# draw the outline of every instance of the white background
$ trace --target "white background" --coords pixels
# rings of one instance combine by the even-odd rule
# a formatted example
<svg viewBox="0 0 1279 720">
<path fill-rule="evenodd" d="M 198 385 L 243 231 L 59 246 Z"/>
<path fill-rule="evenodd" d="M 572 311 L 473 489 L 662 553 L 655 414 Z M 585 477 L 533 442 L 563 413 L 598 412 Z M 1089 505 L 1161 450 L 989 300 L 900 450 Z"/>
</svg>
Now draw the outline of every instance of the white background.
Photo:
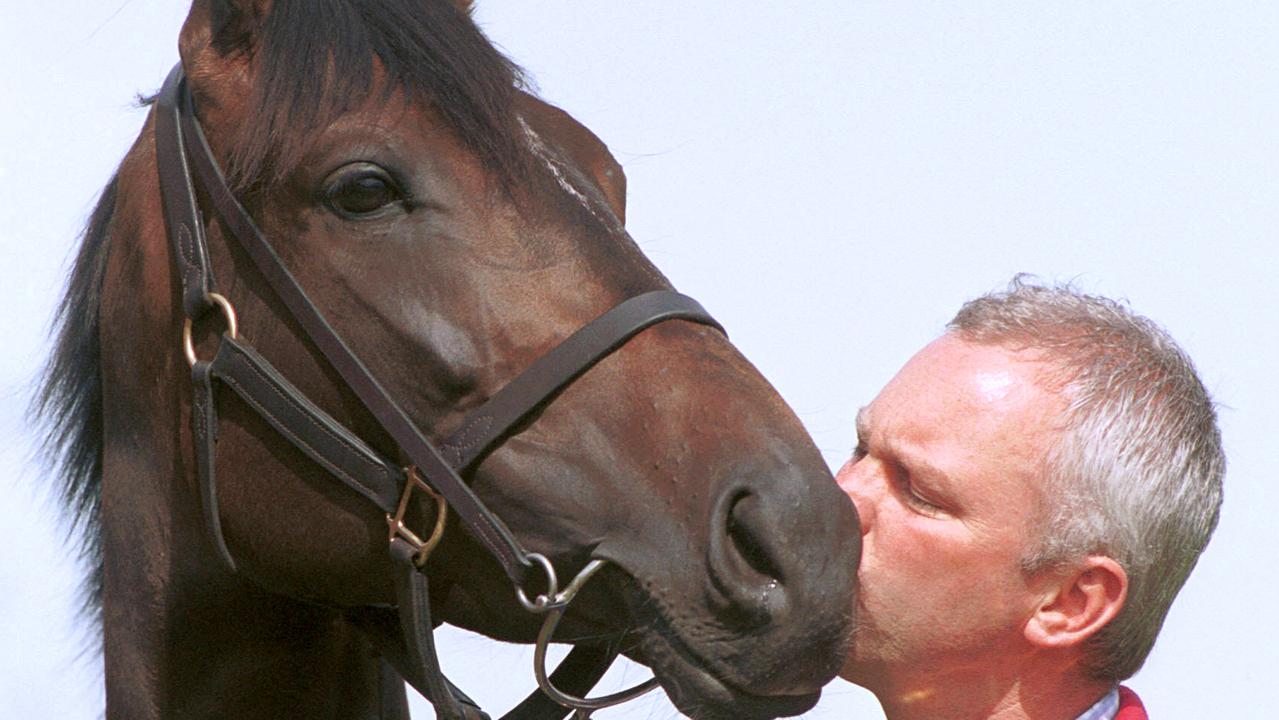
<svg viewBox="0 0 1279 720">
<path fill-rule="evenodd" d="M 1273 445 L 1279 401 L 1274 378 L 1279 350 L 1279 249 L 1279 4 L 1234 2 L 911 3 L 883 2 L 603 2 L 481 1 L 478 19 L 490 36 L 531 72 L 546 98 L 570 111 L 608 142 L 630 176 L 629 227 L 641 245 L 682 290 L 701 299 L 796 409 L 834 467 L 851 449 L 853 415 L 911 354 L 938 333 L 960 303 L 1025 271 L 1131 301 L 1137 310 L 1162 322 L 1189 351 L 1218 401 L 1230 465 L 1222 525 L 1176 604 L 1146 668 L 1131 681 L 1157 720 L 1279 716 L 1274 594 L 1279 587 Z M 23 3 L 7 0 L 0 14 L 0 454 L 0 717 L 94 718 L 102 711 L 101 664 L 85 647 L 93 630 L 73 617 L 76 571 L 42 470 L 29 461 L 31 435 L 21 414 L 46 346 L 45 330 L 83 219 L 145 117 L 131 98 L 156 90 L 175 58 L 182 3 L 130 0 Z M 451 633 L 442 654 L 456 681 L 499 712 L 530 688 L 529 650 Z M 837 681 L 811 718 L 882 718 L 870 695 Z M 663 699 L 647 699 L 599 717 L 668 718 L 676 714 Z M 632 681 L 644 675 L 634 666 L 617 673 Z"/>
</svg>

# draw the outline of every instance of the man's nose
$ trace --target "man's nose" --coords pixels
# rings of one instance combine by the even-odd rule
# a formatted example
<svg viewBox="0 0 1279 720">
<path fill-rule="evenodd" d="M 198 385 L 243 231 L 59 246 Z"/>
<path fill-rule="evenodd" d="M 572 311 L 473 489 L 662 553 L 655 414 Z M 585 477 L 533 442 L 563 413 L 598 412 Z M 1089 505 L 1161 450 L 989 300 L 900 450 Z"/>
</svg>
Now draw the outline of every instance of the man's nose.
<svg viewBox="0 0 1279 720">
<path fill-rule="evenodd" d="M 869 532 L 875 520 L 876 504 L 873 500 L 869 485 L 874 481 L 866 475 L 866 461 L 857 462 L 855 458 L 850 458 L 840 469 L 836 475 L 837 484 L 855 504 L 860 519 L 861 533 L 864 537 Z"/>
</svg>

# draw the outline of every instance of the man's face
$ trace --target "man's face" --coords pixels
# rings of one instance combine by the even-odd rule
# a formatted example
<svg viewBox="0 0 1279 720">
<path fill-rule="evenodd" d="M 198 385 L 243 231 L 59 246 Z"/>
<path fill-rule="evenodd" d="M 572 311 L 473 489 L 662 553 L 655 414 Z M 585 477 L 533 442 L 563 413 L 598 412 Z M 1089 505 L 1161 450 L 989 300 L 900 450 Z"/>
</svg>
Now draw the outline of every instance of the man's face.
<svg viewBox="0 0 1279 720">
<path fill-rule="evenodd" d="M 1039 597 L 1018 564 L 1035 533 L 1041 467 L 1065 408 L 1063 400 L 1035 383 L 1044 366 L 1027 355 L 998 347 L 970 344 L 947 334 L 920 351 L 858 416 L 859 449 L 838 473 L 838 481 L 859 509 L 863 531 L 858 630 L 842 676 L 867 687 L 923 697 L 946 689 L 939 685 L 948 672 L 971 671 L 1014 660 L 1026 648 L 1021 632 Z"/>
</svg>

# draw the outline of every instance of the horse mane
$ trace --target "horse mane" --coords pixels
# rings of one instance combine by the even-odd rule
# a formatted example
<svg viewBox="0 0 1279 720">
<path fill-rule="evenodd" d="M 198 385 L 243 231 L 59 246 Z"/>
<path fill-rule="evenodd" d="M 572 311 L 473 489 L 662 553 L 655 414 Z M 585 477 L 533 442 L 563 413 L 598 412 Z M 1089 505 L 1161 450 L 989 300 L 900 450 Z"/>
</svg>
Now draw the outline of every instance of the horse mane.
<svg viewBox="0 0 1279 720">
<path fill-rule="evenodd" d="M 265 18 L 248 17 L 238 1 L 215 0 L 212 7 L 213 45 L 220 54 L 247 56 L 258 73 L 248 112 L 226 168 L 234 189 L 243 190 L 280 179 L 298 160 L 309 136 L 369 99 L 380 70 L 384 97 L 399 89 L 410 102 L 433 104 L 443 122 L 476 157 L 508 187 L 526 173 L 529 155 L 514 107 L 519 92 L 526 87 L 523 72 L 489 42 L 465 9 L 448 0 L 274 0 Z"/>
<path fill-rule="evenodd" d="M 39 450 L 56 477 L 56 488 L 62 499 L 73 530 L 81 537 L 80 553 L 91 571 L 83 590 L 83 609 L 95 617 L 100 607 L 102 583 L 102 561 L 99 516 L 102 474 L 102 385 L 100 372 L 99 309 L 107 261 L 111 223 L 116 204 L 118 175 L 106 185 L 89 220 L 61 302 L 54 317 L 55 347 L 42 376 L 30 413 L 47 434 Z"/>
</svg>

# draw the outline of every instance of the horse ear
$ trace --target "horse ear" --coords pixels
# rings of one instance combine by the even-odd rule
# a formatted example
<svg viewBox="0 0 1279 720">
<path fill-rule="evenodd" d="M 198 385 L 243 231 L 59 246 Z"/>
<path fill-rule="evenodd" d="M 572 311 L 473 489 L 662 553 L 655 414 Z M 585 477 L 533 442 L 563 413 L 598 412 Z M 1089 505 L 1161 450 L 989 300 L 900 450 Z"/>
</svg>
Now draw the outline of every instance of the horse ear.
<svg viewBox="0 0 1279 720">
<path fill-rule="evenodd" d="M 474 4 L 473 0 L 453 0 L 453 4 L 459 8 L 460 10 L 469 15 L 474 12 Z"/>
<path fill-rule="evenodd" d="M 243 100 L 249 94 L 249 62 L 271 8 L 271 0 L 194 0 L 179 37 L 180 57 L 203 116 L 205 111 L 211 111 L 231 99 Z"/>
<path fill-rule="evenodd" d="M 199 54 L 211 50 L 221 55 L 246 54 L 251 51 L 271 10 L 271 0 L 194 0 L 180 35 L 179 46 L 184 63 L 198 59 Z"/>
<path fill-rule="evenodd" d="M 566 155 L 597 187 L 620 223 L 625 224 L 626 188 L 626 177 L 623 169 L 604 143 L 591 131 L 563 110 L 529 93 L 520 92 L 517 103 L 524 118 L 537 132 Z"/>
</svg>

